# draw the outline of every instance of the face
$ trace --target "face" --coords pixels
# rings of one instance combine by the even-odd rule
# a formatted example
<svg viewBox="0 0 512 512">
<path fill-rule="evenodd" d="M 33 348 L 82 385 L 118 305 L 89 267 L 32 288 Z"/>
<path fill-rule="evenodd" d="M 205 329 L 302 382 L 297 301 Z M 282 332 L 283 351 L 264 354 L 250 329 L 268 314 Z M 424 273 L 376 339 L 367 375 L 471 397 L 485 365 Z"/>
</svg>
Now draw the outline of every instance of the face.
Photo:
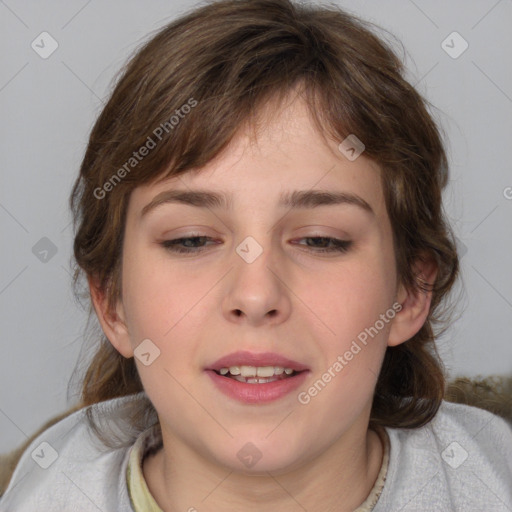
<svg viewBox="0 0 512 512">
<path fill-rule="evenodd" d="M 195 172 L 135 189 L 129 201 L 122 261 L 122 299 L 117 310 L 125 328 L 108 337 L 125 357 L 134 356 L 145 389 L 159 415 L 164 437 L 178 451 L 238 470 L 276 472 L 298 467 L 335 448 L 340 440 L 365 435 L 375 384 L 392 329 L 397 289 L 391 226 L 386 210 L 378 166 L 363 155 L 352 162 L 338 150 L 339 141 L 325 140 L 316 130 L 303 101 L 298 97 L 264 125 L 255 141 L 242 131 L 219 157 Z M 295 192 L 343 194 L 352 200 L 326 204 L 313 200 L 283 205 L 280 201 Z M 228 197 L 226 204 L 172 199 L 170 192 L 210 192 Z M 261 382 L 239 382 L 220 368 L 242 366 L 259 367 Z M 251 468 L 250 457 L 260 460 Z M 290 376 L 282 368 L 294 370 Z"/>
</svg>

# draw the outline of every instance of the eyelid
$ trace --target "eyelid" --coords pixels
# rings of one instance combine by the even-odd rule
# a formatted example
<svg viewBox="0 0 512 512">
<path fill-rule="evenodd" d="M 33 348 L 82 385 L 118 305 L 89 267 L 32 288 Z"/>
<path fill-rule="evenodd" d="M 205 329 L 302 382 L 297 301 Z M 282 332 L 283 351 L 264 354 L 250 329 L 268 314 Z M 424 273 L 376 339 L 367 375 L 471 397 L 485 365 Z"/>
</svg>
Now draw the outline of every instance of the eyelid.
<svg viewBox="0 0 512 512">
<path fill-rule="evenodd" d="M 158 243 L 169 252 L 177 255 L 190 256 L 198 255 L 208 250 L 207 248 L 213 244 L 196 247 L 185 247 L 178 245 L 186 241 L 204 239 L 205 243 L 214 241 L 213 245 L 218 245 L 214 238 L 200 233 L 189 233 L 188 236 L 181 236 L 174 238 L 164 240 Z M 353 247 L 353 240 L 346 240 L 334 237 L 311 235 L 297 238 L 291 241 L 302 240 L 314 240 L 323 239 L 328 241 L 328 245 L 334 245 L 328 248 L 306 246 L 296 243 L 295 245 L 302 247 L 302 251 L 308 252 L 314 255 L 324 254 L 335 255 L 341 255 L 348 252 Z"/>
</svg>

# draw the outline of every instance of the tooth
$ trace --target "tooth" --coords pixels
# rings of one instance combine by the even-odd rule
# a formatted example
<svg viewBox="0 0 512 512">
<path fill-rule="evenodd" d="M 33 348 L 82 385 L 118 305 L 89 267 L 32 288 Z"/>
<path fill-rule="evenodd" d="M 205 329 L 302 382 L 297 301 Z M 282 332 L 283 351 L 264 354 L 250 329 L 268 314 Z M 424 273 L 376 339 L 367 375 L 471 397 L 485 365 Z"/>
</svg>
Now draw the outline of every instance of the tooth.
<svg viewBox="0 0 512 512">
<path fill-rule="evenodd" d="M 258 367 L 257 370 L 257 376 L 260 377 L 270 377 L 274 375 L 274 367 L 272 366 L 267 366 L 265 367 Z"/>
<path fill-rule="evenodd" d="M 291 368 L 285 368 L 277 366 L 270 366 L 258 367 L 246 365 L 242 365 L 240 366 L 223 367 L 218 371 L 222 375 L 226 375 L 229 373 L 233 376 L 239 376 L 242 378 L 253 378 L 257 377 L 264 378 L 268 378 L 284 374 L 290 375 L 295 371 Z M 259 381 L 255 380 L 256 384 Z"/>
<path fill-rule="evenodd" d="M 238 376 L 233 376 L 232 378 L 237 381 L 248 384 L 262 384 L 272 382 L 279 380 L 276 376 L 274 376 L 267 378 L 250 377 L 248 378 L 244 377 L 241 375 L 236 375 Z"/>
<path fill-rule="evenodd" d="M 240 369 L 241 375 L 245 377 L 255 377 L 256 375 L 257 370 L 256 367 L 252 366 L 241 366 Z"/>
<path fill-rule="evenodd" d="M 240 367 L 236 366 L 231 366 L 233 367 L 229 367 L 229 372 L 233 375 L 239 375 L 241 374 L 241 370 Z"/>
</svg>

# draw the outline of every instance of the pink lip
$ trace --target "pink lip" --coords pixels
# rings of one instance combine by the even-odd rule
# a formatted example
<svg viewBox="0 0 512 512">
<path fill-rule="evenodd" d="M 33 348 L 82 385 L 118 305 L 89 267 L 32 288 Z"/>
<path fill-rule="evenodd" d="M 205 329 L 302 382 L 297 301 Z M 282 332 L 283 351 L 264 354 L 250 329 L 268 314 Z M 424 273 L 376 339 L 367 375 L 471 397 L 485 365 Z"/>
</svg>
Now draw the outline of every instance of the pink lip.
<svg viewBox="0 0 512 512">
<path fill-rule="evenodd" d="M 277 400 L 289 394 L 303 384 L 310 371 L 303 371 L 292 376 L 271 382 L 256 384 L 243 383 L 221 375 L 212 370 L 207 370 L 206 372 L 212 380 L 218 390 L 230 398 L 246 404 L 263 404 Z"/>
<path fill-rule="evenodd" d="M 214 370 L 218 371 L 222 368 L 228 368 L 232 366 L 239 366 L 243 365 L 248 366 L 256 366 L 260 367 L 267 366 L 277 366 L 285 368 L 290 368 L 298 372 L 309 369 L 307 366 L 296 361 L 284 357 L 278 354 L 265 352 L 257 354 L 246 351 L 239 351 L 223 357 L 216 361 L 204 369 L 209 370 Z"/>
<path fill-rule="evenodd" d="M 218 389 L 227 396 L 241 402 L 249 404 L 266 403 L 279 399 L 290 393 L 301 385 L 309 373 L 309 368 L 305 365 L 275 353 L 253 353 L 246 351 L 238 351 L 221 358 L 209 366 L 205 370 Z M 276 366 L 292 369 L 299 373 L 275 381 L 258 384 L 252 384 L 241 382 L 217 373 L 222 368 L 228 368 L 232 366 Z"/>
</svg>

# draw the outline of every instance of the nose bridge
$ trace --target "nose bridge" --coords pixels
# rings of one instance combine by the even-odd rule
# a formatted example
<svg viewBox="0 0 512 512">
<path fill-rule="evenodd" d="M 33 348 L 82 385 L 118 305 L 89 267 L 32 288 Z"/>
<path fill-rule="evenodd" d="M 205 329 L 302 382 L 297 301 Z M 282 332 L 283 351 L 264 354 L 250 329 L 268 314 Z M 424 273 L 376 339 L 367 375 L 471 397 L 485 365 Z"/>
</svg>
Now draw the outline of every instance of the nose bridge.
<svg viewBox="0 0 512 512">
<path fill-rule="evenodd" d="M 230 279 L 229 290 L 224 305 L 225 313 L 232 318 L 246 317 L 249 322 L 257 324 L 269 317 L 279 317 L 283 319 L 289 314 L 289 298 L 278 274 L 277 263 L 279 250 L 274 251 L 272 234 L 265 226 L 252 230 L 252 235 L 247 235 L 235 248 L 234 267 Z"/>
<path fill-rule="evenodd" d="M 276 223 L 271 214 L 270 206 L 260 205 L 248 206 L 237 215 L 237 220 L 234 233 L 238 240 L 235 246 L 235 252 L 245 265 L 253 265 L 256 261 L 260 267 L 265 268 L 264 262 L 269 264 L 274 255 L 274 251 L 272 247 L 276 237 Z"/>
<path fill-rule="evenodd" d="M 270 270 L 275 259 L 273 253 L 271 235 L 260 230 L 259 232 L 245 237 L 235 248 L 236 255 L 235 262 L 235 267 L 236 281 L 246 289 L 247 295 L 251 294 L 250 289 L 253 294 L 260 294 L 264 293 L 269 294 L 274 284 L 275 276 Z"/>
</svg>

